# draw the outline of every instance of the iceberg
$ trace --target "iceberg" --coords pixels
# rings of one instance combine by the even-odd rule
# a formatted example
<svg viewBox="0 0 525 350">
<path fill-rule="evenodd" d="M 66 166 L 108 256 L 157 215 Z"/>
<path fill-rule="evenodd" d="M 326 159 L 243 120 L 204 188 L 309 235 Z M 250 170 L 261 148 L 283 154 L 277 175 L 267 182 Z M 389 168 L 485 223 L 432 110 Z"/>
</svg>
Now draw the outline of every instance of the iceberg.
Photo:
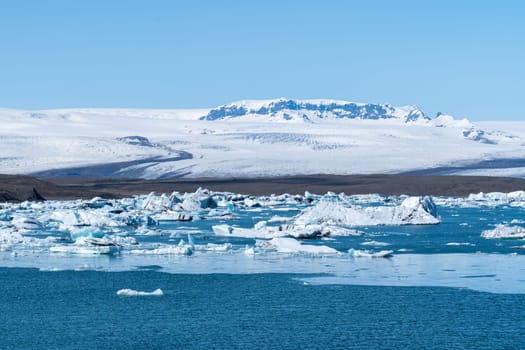
<svg viewBox="0 0 525 350">
<path fill-rule="evenodd" d="M 324 245 L 309 245 L 303 244 L 297 240 L 293 238 L 285 237 L 278 237 L 272 239 L 268 241 L 257 241 L 256 244 L 259 247 L 265 250 L 274 250 L 280 253 L 292 253 L 315 254 L 340 254 L 337 250 Z"/>
<path fill-rule="evenodd" d="M 392 257 L 393 251 L 394 250 L 383 250 L 376 252 L 372 252 L 364 250 L 362 250 L 350 249 L 348 252 L 351 257 L 356 257 L 377 258 L 388 258 Z"/>
<path fill-rule="evenodd" d="M 159 288 L 151 292 L 137 291 L 138 290 L 128 289 L 123 289 L 120 290 L 115 293 L 119 296 L 123 296 L 127 297 L 134 296 L 155 296 L 159 297 L 164 295 L 163 291 Z"/>
<path fill-rule="evenodd" d="M 212 230 L 216 236 L 231 237 L 249 238 L 258 239 L 256 238 L 269 239 L 279 237 L 311 238 L 319 237 L 328 235 L 330 231 L 321 225 L 297 225 L 275 226 L 267 226 L 266 221 L 262 221 L 255 224 L 252 229 L 235 227 L 225 224 L 212 226 Z"/>
<path fill-rule="evenodd" d="M 38 220 L 34 218 L 30 217 L 15 217 L 11 222 L 17 229 L 22 230 L 39 230 L 43 228 L 43 224 Z"/>
<path fill-rule="evenodd" d="M 178 204 L 182 202 L 177 192 L 173 192 L 169 197 L 165 194 L 158 196 L 152 191 L 142 202 L 142 209 L 152 211 L 160 211 L 174 208 Z"/>
<path fill-rule="evenodd" d="M 193 253 L 193 249 L 191 245 L 183 243 L 182 239 L 178 245 L 161 244 L 156 247 L 158 248 L 150 249 L 136 249 L 128 251 L 132 254 L 151 255 L 179 255 L 188 256 Z"/>
<path fill-rule="evenodd" d="M 386 225 L 430 224 L 438 224 L 440 221 L 437 216 L 436 206 L 429 195 L 424 197 L 407 197 L 399 206 L 386 206 L 370 207 L 352 206 L 338 200 L 326 199 L 320 201 L 312 207 L 308 207 L 295 217 L 294 223 L 299 225 L 318 224 L 325 224 L 337 226 L 363 226 Z"/>
<path fill-rule="evenodd" d="M 76 241 L 81 238 L 94 238 L 99 239 L 103 237 L 104 236 L 104 232 L 99 229 L 90 227 L 74 227 L 70 229 L 70 234 L 72 241 Z"/>
<path fill-rule="evenodd" d="M 525 228 L 518 226 L 508 226 L 500 224 L 491 230 L 486 230 L 481 233 L 481 237 L 488 239 L 520 239 L 525 238 Z"/>
<path fill-rule="evenodd" d="M 72 254 L 89 255 L 111 255 L 119 253 L 121 249 L 121 246 L 113 242 L 106 240 L 93 238 L 79 237 L 74 244 L 68 245 L 63 245 L 53 246 L 49 248 L 51 252 L 56 253 Z"/>
<path fill-rule="evenodd" d="M 187 213 L 176 211 L 169 210 L 156 215 L 154 215 L 153 220 L 157 222 L 184 222 L 193 221 L 194 217 L 191 215 Z"/>
<path fill-rule="evenodd" d="M 0 251 L 11 250 L 11 249 L 14 245 L 21 244 L 25 243 L 26 241 L 25 237 L 24 237 L 18 232 L 15 229 L 11 228 L 3 228 L 5 229 L 0 229 Z"/>
<path fill-rule="evenodd" d="M 88 208 L 97 209 L 103 208 L 103 207 L 107 205 L 107 201 L 102 198 L 98 197 L 94 197 L 89 201 L 85 203 L 84 202 L 84 207 Z"/>
<path fill-rule="evenodd" d="M 210 191 L 199 188 L 196 192 L 193 193 L 185 194 L 184 199 L 182 202 L 182 206 L 185 211 L 199 211 L 203 209 L 212 209 L 217 207 L 217 203 L 209 192 Z"/>
</svg>

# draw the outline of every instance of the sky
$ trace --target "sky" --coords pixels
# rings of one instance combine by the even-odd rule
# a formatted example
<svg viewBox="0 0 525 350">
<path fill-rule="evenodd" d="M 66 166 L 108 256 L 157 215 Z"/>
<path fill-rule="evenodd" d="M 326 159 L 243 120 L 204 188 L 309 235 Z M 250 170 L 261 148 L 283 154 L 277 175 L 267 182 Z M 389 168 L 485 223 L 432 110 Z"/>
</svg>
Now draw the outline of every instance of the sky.
<svg viewBox="0 0 525 350">
<path fill-rule="evenodd" d="M 419 105 L 430 117 L 439 112 L 473 120 L 525 120 L 525 1 L 449 1 L 369 0 L 279 1 L 131 0 L 77 1 L 63 0 L 0 0 L 0 107 L 26 109 L 89 107 L 165 108 L 208 108 L 242 99 L 293 98 L 330 98 L 359 102 Z"/>
</svg>

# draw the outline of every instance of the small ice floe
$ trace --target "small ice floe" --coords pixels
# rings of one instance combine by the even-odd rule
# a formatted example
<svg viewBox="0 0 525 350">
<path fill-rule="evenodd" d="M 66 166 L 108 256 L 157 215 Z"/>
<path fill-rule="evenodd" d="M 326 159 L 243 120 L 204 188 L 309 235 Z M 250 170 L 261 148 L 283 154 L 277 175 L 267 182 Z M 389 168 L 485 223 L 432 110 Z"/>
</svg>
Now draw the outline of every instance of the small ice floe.
<svg viewBox="0 0 525 350">
<path fill-rule="evenodd" d="M 225 210 L 227 211 L 221 210 L 213 209 L 209 211 L 207 215 L 203 217 L 204 219 L 209 220 L 239 220 L 239 217 L 234 215 L 231 211 Z"/>
<path fill-rule="evenodd" d="M 12 214 L 10 210 L 0 210 L 0 221 L 11 221 L 12 218 L 11 215 Z"/>
<path fill-rule="evenodd" d="M 276 215 L 272 217 L 267 221 L 270 223 L 284 223 L 289 221 L 292 219 L 289 217 L 284 217 Z"/>
<path fill-rule="evenodd" d="M 30 217 L 15 217 L 11 222 L 17 229 L 22 230 L 39 230 L 43 228 L 43 224 L 38 220 L 34 218 Z"/>
<path fill-rule="evenodd" d="M 231 251 L 233 247 L 234 246 L 230 243 L 226 243 L 220 244 L 209 243 L 204 245 L 199 244 L 195 245 L 194 246 L 195 251 L 220 252 L 224 252 Z"/>
<path fill-rule="evenodd" d="M 393 250 L 383 250 L 376 252 L 372 252 L 364 250 L 360 250 L 350 249 L 349 250 L 348 252 L 351 257 L 356 257 L 377 258 L 389 258 L 393 256 Z"/>
<path fill-rule="evenodd" d="M 328 235 L 330 232 L 327 228 L 321 225 L 295 225 L 273 226 L 267 226 L 267 221 L 261 221 L 256 223 L 253 228 L 241 228 L 232 226 L 225 224 L 212 226 L 212 230 L 216 236 L 233 237 L 269 239 L 279 237 L 312 238 L 319 237 Z"/>
<path fill-rule="evenodd" d="M 371 240 L 373 241 L 366 241 L 361 243 L 361 245 L 370 246 L 379 246 L 377 247 L 384 246 L 389 246 L 390 244 L 385 242 L 375 241 Z"/>
<path fill-rule="evenodd" d="M 328 199 L 322 200 L 312 207 L 307 208 L 295 217 L 294 224 L 298 225 L 319 224 L 325 224 L 339 226 L 358 226 L 391 225 L 426 224 L 437 224 L 441 221 L 437 216 L 436 206 L 430 197 L 426 196 L 424 197 L 408 197 L 398 206 L 393 207 L 389 206 L 365 207 L 348 205 L 350 204 L 338 200 Z"/>
<path fill-rule="evenodd" d="M 158 245 L 157 248 L 151 249 L 135 249 L 128 251 L 132 254 L 149 255 L 179 255 L 188 256 L 192 254 L 194 250 L 191 244 L 187 244 L 182 240 L 181 240 L 178 245 L 174 245 L 164 244 Z"/>
<path fill-rule="evenodd" d="M 467 242 L 450 242 L 445 244 L 447 245 L 445 246 L 475 246 L 475 244 Z"/>
<path fill-rule="evenodd" d="M 488 239 L 520 239 L 525 238 L 525 228 L 518 226 L 508 226 L 499 224 L 501 225 L 496 225 L 495 229 L 490 230 L 486 230 L 481 233 L 481 237 Z"/>
<path fill-rule="evenodd" d="M 84 255 L 110 255 L 118 253 L 121 250 L 117 247 L 113 246 L 87 246 L 65 245 L 60 246 L 55 246 L 49 248 L 52 253 L 75 254 Z"/>
<path fill-rule="evenodd" d="M 338 254 L 339 252 L 335 249 L 327 246 L 321 245 L 311 245 L 303 244 L 297 240 L 293 238 L 285 237 L 278 237 L 267 241 L 256 240 L 256 245 L 260 248 L 264 250 L 272 250 L 276 251 L 280 253 L 290 253 L 313 254 Z"/>
<path fill-rule="evenodd" d="M 77 226 L 109 227 L 115 227 L 124 226 L 127 224 L 109 212 L 89 209 L 57 209 L 48 216 L 48 220 L 53 221 L 57 221 L 61 223 L 60 226 L 61 230 L 67 230 Z"/>
<path fill-rule="evenodd" d="M 164 222 L 185 222 L 194 221 L 194 216 L 184 212 L 174 211 L 169 210 L 153 216 L 154 220 L 159 223 Z"/>
<path fill-rule="evenodd" d="M 88 238 L 82 237 L 78 239 L 74 244 L 53 246 L 49 248 L 51 252 L 56 253 L 72 254 L 89 255 L 102 255 L 100 254 L 108 255 L 117 254 L 121 251 L 121 246 L 113 242 L 107 240 L 94 238 Z"/>
<path fill-rule="evenodd" d="M 477 194 L 471 194 L 464 200 L 467 202 L 472 202 L 476 204 L 486 206 L 493 207 L 503 205 L 512 205 L 517 204 L 519 207 L 525 200 L 525 191 L 515 191 L 513 192 L 505 193 L 497 192 L 485 193 L 481 192 Z"/>
<path fill-rule="evenodd" d="M 119 290 L 116 294 L 119 296 L 127 297 L 136 296 L 155 296 L 159 297 L 164 295 L 163 291 L 159 288 L 151 292 L 139 291 L 131 289 L 123 289 Z"/>
<path fill-rule="evenodd" d="M 71 227 L 69 231 L 70 231 L 70 236 L 73 241 L 75 241 L 82 238 L 88 238 L 99 239 L 103 237 L 105 233 L 101 230 L 97 228 L 91 227 Z"/>
<path fill-rule="evenodd" d="M 107 205 L 107 201 L 104 199 L 99 197 L 95 197 L 88 201 L 83 204 L 84 207 L 94 209 L 98 209 L 102 208 Z"/>
<path fill-rule="evenodd" d="M 1 229 L 0 230 L 0 251 L 6 250 L 10 250 L 11 247 L 15 245 L 21 244 L 25 244 L 28 240 L 24 237 L 18 232 L 13 228 L 3 228 Z"/>
<path fill-rule="evenodd" d="M 244 249 L 243 253 L 246 255 L 250 256 L 254 256 L 255 255 L 255 251 L 254 247 L 246 247 L 248 248 Z"/>
</svg>

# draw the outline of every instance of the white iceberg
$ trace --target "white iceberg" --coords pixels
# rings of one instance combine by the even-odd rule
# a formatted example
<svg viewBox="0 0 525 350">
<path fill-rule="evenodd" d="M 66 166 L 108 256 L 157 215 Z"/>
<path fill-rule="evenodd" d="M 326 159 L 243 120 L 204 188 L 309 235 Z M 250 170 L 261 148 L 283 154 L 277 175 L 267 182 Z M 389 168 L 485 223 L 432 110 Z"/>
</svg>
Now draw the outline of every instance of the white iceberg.
<svg viewBox="0 0 525 350">
<path fill-rule="evenodd" d="M 500 224 L 491 230 L 486 230 L 481 233 L 481 237 L 489 239 L 520 239 L 525 238 L 525 228 L 518 226 L 508 226 Z"/>
<path fill-rule="evenodd" d="M 207 243 L 209 244 L 201 245 L 194 245 L 194 250 L 197 251 L 218 252 L 226 252 L 232 250 L 233 246 L 231 243 L 215 244 L 217 243 Z"/>
<path fill-rule="evenodd" d="M 397 225 L 418 224 L 437 224 L 441 221 L 437 218 L 436 208 L 435 205 L 430 197 L 427 196 L 423 197 L 408 197 L 398 206 L 360 207 L 362 206 L 349 206 L 338 200 L 322 200 L 314 206 L 305 209 L 295 217 L 294 223 L 299 225 L 320 224 L 351 226 Z"/>
<path fill-rule="evenodd" d="M 153 249 L 135 249 L 128 251 L 132 254 L 149 255 L 177 255 L 188 256 L 192 254 L 194 249 L 191 245 L 183 243 L 182 239 L 178 245 L 162 244 Z"/>
<path fill-rule="evenodd" d="M 329 230 L 321 225 L 297 225 L 275 226 L 267 226 L 266 221 L 262 221 L 255 224 L 253 228 L 241 228 L 232 226 L 225 224 L 212 226 L 212 230 L 216 236 L 230 237 L 251 238 L 255 239 L 259 238 L 264 239 L 269 239 L 279 237 L 311 238 L 329 235 Z"/>
<path fill-rule="evenodd" d="M 70 254 L 89 255 L 111 255 L 119 253 L 121 249 L 121 246 L 113 242 L 106 240 L 93 238 L 79 237 L 74 244 L 53 246 L 49 248 L 51 252 L 56 253 Z"/>
<path fill-rule="evenodd" d="M 393 251 L 394 250 L 383 250 L 376 252 L 372 252 L 364 250 L 362 250 L 350 249 L 348 252 L 350 256 L 355 257 L 377 258 L 387 258 L 392 257 Z"/>
<path fill-rule="evenodd" d="M 30 217 L 24 217 L 20 216 L 13 219 L 11 222 L 17 229 L 22 230 L 39 230 L 43 228 L 43 224 L 38 220 L 34 218 Z"/>
<path fill-rule="evenodd" d="M 185 211 L 199 211 L 205 209 L 211 209 L 217 207 L 217 203 L 209 192 L 210 191 L 199 188 L 196 192 L 192 193 L 186 193 L 182 202 L 182 206 Z"/>
<path fill-rule="evenodd" d="M 153 218 L 156 222 L 186 222 L 194 220 L 193 216 L 185 212 L 168 210 L 167 211 L 154 215 Z"/>
<path fill-rule="evenodd" d="M 280 253 L 291 253 L 314 254 L 338 254 L 339 252 L 335 249 L 327 246 L 321 245 L 311 245 L 303 244 L 297 240 L 293 238 L 285 237 L 278 237 L 272 239 L 268 241 L 257 241 L 256 243 L 259 248 L 266 250 L 274 250 Z"/>
<path fill-rule="evenodd" d="M 128 297 L 133 296 L 162 296 L 164 295 L 163 291 L 159 288 L 151 292 L 137 291 L 138 290 L 128 289 L 123 289 L 119 290 L 116 294 L 119 296 L 124 296 Z"/>
<path fill-rule="evenodd" d="M 18 232 L 13 228 L 2 228 L 4 229 L 0 229 L 0 251 L 10 250 L 13 246 L 26 243 L 26 238 L 24 237 Z"/>
</svg>

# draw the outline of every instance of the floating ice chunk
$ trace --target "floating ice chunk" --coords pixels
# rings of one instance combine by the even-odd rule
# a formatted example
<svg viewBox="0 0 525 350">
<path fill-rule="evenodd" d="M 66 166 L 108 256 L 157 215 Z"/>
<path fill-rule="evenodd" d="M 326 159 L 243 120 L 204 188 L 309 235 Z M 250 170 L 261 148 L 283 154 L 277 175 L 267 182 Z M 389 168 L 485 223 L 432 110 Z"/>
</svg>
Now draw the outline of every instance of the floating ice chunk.
<svg viewBox="0 0 525 350">
<path fill-rule="evenodd" d="M 286 225 L 288 226 L 281 227 L 279 232 L 283 232 L 281 236 L 290 236 L 296 238 L 311 238 L 327 236 L 331 233 L 330 229 L 322 225 Z"/>
<path fill-rule="evenodd" d="M 212 226 L 212 230 L 216 236 L 232 237 L 251 238 L 272 238 L 278 236 L 283 236 L 285 233 L 279 232 L 278 228 L 274 228 L 264 227 L 258 229 L 254 228 L 249 229 L 245 228 L 234 227 L 226 224 L 222 225 L 216 225 Z"/>
<path fill-rule="evenodd" d="M 222 252 L 224 252 L 232 250 L 233 246 L 231 243 L 217 244 L 211 243 L 209 243 L 205 245 L 195 245 L 194 248 L 197 251 Z"/>
<path fill-rule="evenodd" d="M 70 230 L 70 234 L 72 241 L 76 241 L 80 238 L 96 238 L 98 239 L 103 237 L 104 236 L 104 232 L 99 229 L 91 227 L 82 227 L 78 228 L 73 226 Z"/>
<path fill-rule="evenodd" d="M 193 250 L 190 245 L 182 244 L 177 245 L 160 245 L 154 249 L 137 249 L 128 251 L 132 254 L 151 255 L 179 255 L 188 256 L 192 254 Z"/>
<path fill-rule="evenodd" d="M 62 222 L 61 229 L 66 230 L 74 226 L 84 226 L 107 227 L 115 227 L 124 226 L 127 224 L 122 220 L 117 219 L 114 215 L 108 212 L 97 210 L 77 210 L 68 209 L 64 210 L 56 210 L 49 216 L 49 220 L 54 220 Z"/>
<path fill-rule="evenodd" d="M 10 210 L 0 210 L 0 221 L 11 221 L 12 217 L 11 216 L 12 214 Z"/>
<path fill-rule="evenodd" d="M 85 207 L 94 209 L 98 209 L 102 208 L 107 205 L 107 201 L 102 198 L 98 197 L 94 197 L 89 201 L 85 203 L 84 204 Z"/>
<path fill-rule="evenodd" d="M 321 245 L 309 245 L 303 244 L 297 240 L 293 238 L 283 237 L 278 237 L 272 239 L 268 241 L 257 241 L 257 245 L 263 249 L 271 250 L 275 250 L 280 253 L 292 253 L 315 254 L 338 254 L 339 252 L 333 248 L 327 246 Z"/>
<path fill-rule="evenodd" d="M 18 232 L 14 229 L 5 228 L 7 229 L 0 229 L 0 251 L 10 250 L 14 245 L 21 244 L 25 243 L 26 241 L 25 237 L 24 237 Z"/>
<path fill-rule="evenodd" d="M 495 229 L 490 230 L 486 230 L 481 233 L 481 237 L 489 239 L 518 239 L 525 238 L 525 228 L 518 226 L 508 226 L 499 224 L 501 225 L 496 225 Z"/>
<path fill-rule="evenodd" d="M 139 291 L 131 289 L 123 289 L 119 290 L 116 294 L 119 296 L 131 297 L 132 296 L 155 296 L 159 297 L 164 295 L 163 291 L 159 288 L 151 292 Z"/>
<path fill-rule="evenodd" d="M 130 246 L 137 245 L 139 244 L 136 238 L 131 236 L 112 235 L 108 235 L 107 238 L 108 239 L 113 242 L 121 246 Z"/>
<path fill-rule="evenodd" d="M 446 243 L 446 246 L 474 246 L 476 245 L 468 242 L 448 242 L 450 243 Z"/>
<path fill-rule="evenodd" d="M 246 198 L 244 201 L 244 204 L 248 207 L 254 208 L 258 207 L 262 207 L 262 204 L 258 201 L 254 199 L 250 198 Z"/>
<path fill-rule="evenodd" d="M 231 236 L 233 231 L 233 227 L 227 224 L 224 224 L 220 225 L 216 225 L 212 226 L 212 229 L 215 235 L 218 236 Z"/>
<path fill-rule="evenodd" d="M 320 225 L 298 225 L 276 226 L 266 226 L 266 222 L 262 221 L 255 224 L 254 228 L 251 229 L 234 227 L 226 224 L 212 226 L 212 230 L 216 236 L 251 238 L 261 238 L 268 239 L 278 237 L 284 237 L 288 236 L 298 238 L 310 238 L 328 235 L 329 231 L 324 227 Z"/>
<path fill-rule="evenodd" d="M 270 223 L 284 223 L 289 221 L 293 218 L 288 217 L 284 217 L 275 215 L 267 221 Z"/>
<path fill-rule="evenodd" d="M 203 189 L 199 188 L 196 192 L 187 194 L 186 193 L 182 202 L 182 207 L 187 211 L 199 211 L 203 209 L 213 208 L 217 208 L 217 203 L 213 198 L 208 191 Z"/>
<path fill-rule="evenodd" d="M 360 236 L 364 235 L 364 232 L 359 230 L 353 229 L 337 226 L 326 226 L 325 229 L 329 234 L 331 236 Z"/>
<path fill-rule="evenodd" d="M 152 191 L 145 199 L 142 204 L 142 209 L 146 210 L 155 211 L 160 211 L 164 210 L 171 209 L 181 202 L 177 192 L 173 192 L 169 197 L 165 194 L 158 196 Z"/>
<path fill-rule="evenodd" d="M 105 240 L 92 238 L 79 237 L 75 243 L 70 245 L 61 245 L 50 247 L 50 251 L 56 253 L 78 254 L 85 255 L 98 255 L 103 254 L 110 255 L 119 253 L 122 247 L 113 242 Z"/>
<path fill-rule="evenodd" d="M 39 230 L 43 228 L 43 227 L 42 223 L 38 220 L 34 218 L 30 217 L 15 217 L 11 222 L 17 229 L 22 230 Z"/>
<path fill-rule="evenodd" d="M 193 216 L 187 213 L 182 212 L 178 211 L 173 211 L 169 210 L 167 211 L 153 216 L 154 220 L 158 222 L 186 222 L 191 221 L 195 218 Z"/>
<path fill-rule="evenodd" d="M 295 224 L 303 225 L 312 224 L 322 224 L 350 226 L 394 225 L 419 224 L 436 224 L 441 221 L 436 217 L 436 209 L 435 205 L 430 197 L 427 196 L 423 197 L 407 197 L 399 206 L 393 207 L 386 206 L 374 207 L 348 206 L 337 200 L 322 200 L 314 206 L 307 208 L 295 217 Z"/>
<path fill-rule="evenodd" d="M 237 220 L 240 218 L 236 216 L 230 211 L 227 211 L 214 209 L 211 209 L 208 214 L 204 217 L 207 220 Z"/>
<path fill-rule="evenodd" d="M 255 255 L 255 251 L 254 247 L 250 247 L 246 248 L 243 252 L 244 254 L 249 256 L 253 256 Z"/>
<path fill-rule="evenodd" d="M 372 252 L 364 250 L 360 250 L 350 249 L 348 252 L 350 256 L 355 257 L 379 258 L 387 258 L 392 257 L 393 251 L 394 250 L 382 250 L 378 252 Z"/>
<path fill-rule="evenodd" d="M 375 246 L 380 247 L 385 246 L 389 246 L 390 244 L 385 242 L 375 241 L 371 240 L 373 241 L 366 241 L 361 243 L 361 245 L 370 246 Z"/>
</svg>

